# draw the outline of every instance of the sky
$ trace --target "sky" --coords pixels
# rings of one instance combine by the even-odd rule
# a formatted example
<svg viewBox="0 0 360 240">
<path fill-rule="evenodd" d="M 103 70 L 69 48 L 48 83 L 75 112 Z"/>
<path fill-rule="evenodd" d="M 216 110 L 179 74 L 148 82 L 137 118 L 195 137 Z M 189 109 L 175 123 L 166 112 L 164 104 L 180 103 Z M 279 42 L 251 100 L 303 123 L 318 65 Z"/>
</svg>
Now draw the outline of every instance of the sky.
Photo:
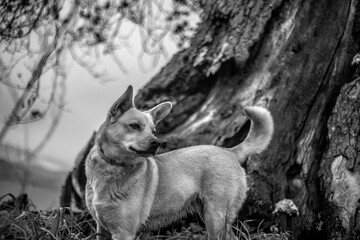
<svg viewBox="0 0 360 240">
<path fill-rule="evenodd" d="M 135 95 L 141 87 L 155 76 L 177 50 L 176 45 L 172 40 L 168 39 L 165 43 L 168 54 L 167 58 L 162 56 L 156 66 L 153 66 L 153 61 L 149 58 L 144 58 L 143 62 L 147 70 L 145 71 L 139 67 L 138 53 L 141 51 L 140 41 L 139 37 L 135 34 L 134 39 L 130 41 L 131 46 L 129 51 L 125 48 L 117 53 L 127 69 L 127 73 L 122 72 L 117 65 L 112 60 L 108 58 L 98 62 L 98 67 L 106 72 L 108 81 L 104 82 L 93 78 L 89 72 L 79 65 L 73 60 L 69 56 L 65 57 L 67 77 L 66 84 L 66 106 L 59 123 L 53 135 L 39 155 L 39 159 L 51 159 L 51 161 L 40 163 L 46 167 L 65 169 L 71 169 L 75 160 L 76 156 L 90 137 L 93 131 L 97 129 L 105 119 L 107 112 L 115 100 L 122 95 L 130 83 L 134 88 Z M 35 147 L 43 138 L 52 120 L 52 114 L 50 111 L 46 118 L 37 122 L 12 127 L 4 139 L 4 143 L 24 149 L 27 145 L 31 149 Z M 9 114 L 14 103 L 11 99 L 8 86 L 0 85 L 0 128 L 3 127 L 5 119 Z M 43 88 L 50 88 L 46 78 L 42 79 Z"/>
</svg>

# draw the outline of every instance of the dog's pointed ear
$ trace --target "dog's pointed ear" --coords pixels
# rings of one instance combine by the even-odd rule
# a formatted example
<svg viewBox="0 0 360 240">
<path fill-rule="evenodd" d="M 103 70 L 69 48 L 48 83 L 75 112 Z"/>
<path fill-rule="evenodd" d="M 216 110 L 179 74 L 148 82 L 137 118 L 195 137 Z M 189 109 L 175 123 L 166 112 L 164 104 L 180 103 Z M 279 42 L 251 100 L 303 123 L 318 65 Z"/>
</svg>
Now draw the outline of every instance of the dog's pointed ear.
<svg viewBox="0 0 360 240">
<path fill-rule="evenodd" d="M 154 124 L 156 125 L 164 118 L 168 115 L 172 108 L 172 106 L 171 102 L 163 102 L 158 105 L 147 111 L 145 112 L 149 113 L 152 116 Z"/>
<path fill-rule="evenodd" d="M 125 92 L 112 106 L 109 111 L 108 116 L 111 117 L 115 118 L 120 116 L 132 107 L 135 107 L 134 103 L 133 92 L 133 88 L 130 84 L 129 86 Z"/>
</svg>

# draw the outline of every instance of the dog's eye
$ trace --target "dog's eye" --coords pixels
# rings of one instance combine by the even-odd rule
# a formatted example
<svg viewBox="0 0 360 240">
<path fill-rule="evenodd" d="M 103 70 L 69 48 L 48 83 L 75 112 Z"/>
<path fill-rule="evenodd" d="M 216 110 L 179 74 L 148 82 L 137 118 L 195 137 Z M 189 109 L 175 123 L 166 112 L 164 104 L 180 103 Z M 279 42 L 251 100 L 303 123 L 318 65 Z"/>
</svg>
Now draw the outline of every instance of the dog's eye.
<svg viewBox="0 0 360 240">
<path fill-rule="evenodd" d="M 140 125 L 136 123 L 131 124 L 129 126 L 134 130 L 138 130 L 136 131 L 140 130 Z"/>
<path fill-rule="evenodd" d="M 156 130 L 153 130 L 152 133 L 153 134 L 155 135 L 156 134 Z"/>
</svg>

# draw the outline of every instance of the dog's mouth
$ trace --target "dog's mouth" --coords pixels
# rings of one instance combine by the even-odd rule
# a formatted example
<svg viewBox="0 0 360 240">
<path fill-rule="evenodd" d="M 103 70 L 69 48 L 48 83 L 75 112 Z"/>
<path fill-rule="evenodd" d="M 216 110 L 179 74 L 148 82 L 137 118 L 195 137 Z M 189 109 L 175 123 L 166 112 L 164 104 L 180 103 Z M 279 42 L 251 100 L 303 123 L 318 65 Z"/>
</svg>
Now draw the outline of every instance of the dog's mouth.
<svg viewBox="0 0 360 240">
<path fill-rule="evenodd" d="M 145 150 L 140 150 L 135 148 L 131 146 L 130 145 L 129 150 L 130 150 L 137 154 L 142 155 L 155 155 L 157 151 L 158 148 L 152 148 Z"/>
</svg>

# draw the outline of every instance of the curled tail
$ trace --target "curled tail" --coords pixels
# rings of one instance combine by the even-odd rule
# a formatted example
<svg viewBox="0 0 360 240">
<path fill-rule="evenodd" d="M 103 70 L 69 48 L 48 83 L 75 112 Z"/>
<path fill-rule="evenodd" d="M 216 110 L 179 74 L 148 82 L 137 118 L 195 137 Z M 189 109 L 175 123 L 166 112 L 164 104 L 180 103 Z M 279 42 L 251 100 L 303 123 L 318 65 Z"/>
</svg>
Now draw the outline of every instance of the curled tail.
<svg viewBox="0 0 360 240">
<path fill-rule="evenodd" d="M 235 152 L 240 159 L 244 159 L 248 156 L 254 154 L 258 154 L 262 152 L 266 149 L 270 142 L 272 138 L 273 132 L 273 119 L 269 111 L 265 108 L 256 106 L 246 107 L 244 110 L 246 115 L 250 118 L 251 122 L 251 126 L 248 134 L 246 138 L 243 142 L 236 146 L 230 149 Z"/>
</svg>

